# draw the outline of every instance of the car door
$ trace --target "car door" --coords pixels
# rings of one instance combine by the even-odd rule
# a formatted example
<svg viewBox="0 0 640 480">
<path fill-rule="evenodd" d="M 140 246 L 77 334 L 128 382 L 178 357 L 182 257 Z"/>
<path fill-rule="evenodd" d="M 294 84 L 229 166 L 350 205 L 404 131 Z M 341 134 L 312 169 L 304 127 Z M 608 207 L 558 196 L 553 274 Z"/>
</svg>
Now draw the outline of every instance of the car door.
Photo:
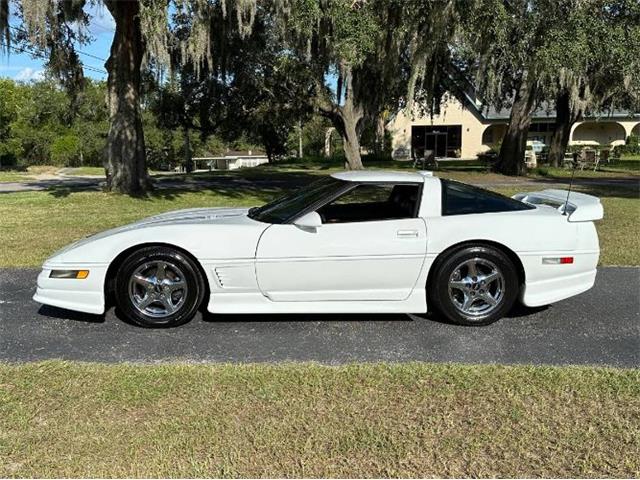
<svg viewBox="0 0 640 480">
<path fill-rule="evenodd" d="M 424 220 L 416 215 L 422 185 L 360 184 L 339 198 L 317 210 L 323 218 L 323 224 L 316 228 L 307 228 L 291 224 L 276 224 L 269 227 L 260 238 L 256 255 L 256 275 L 262 293 L 275 302 L 378 300 L 399 301 L 407 298 L 414 287 L 424 261 L 426 250 L 426 226 Z"/>
</svg>

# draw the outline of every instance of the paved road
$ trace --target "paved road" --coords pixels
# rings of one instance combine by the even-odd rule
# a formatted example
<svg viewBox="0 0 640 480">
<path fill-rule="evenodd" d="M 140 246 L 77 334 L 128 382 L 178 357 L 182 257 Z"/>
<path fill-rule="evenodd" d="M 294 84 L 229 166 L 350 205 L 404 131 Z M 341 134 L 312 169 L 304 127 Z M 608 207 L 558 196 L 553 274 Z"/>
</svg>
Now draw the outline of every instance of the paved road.
<svg viewBox="0 0 640 480">
<path fill-rule="evenodd" d="M 270 178 L 240 178 L 222 173 L 211 177 L 201 177 L 183 178 L 172 176 L 165 178 L 161 175 L 154 178 L 154 184 L 160 189 L 197 190 L 210 189 L 225 189 L 231 186 L 247 188 L 293 188 L 309 182 L 317 177 L 303 174 L 290 174 L 288 178 L 284 177 L 276 179 Z M 22 182 L 0 182 L 0 194 L 28 191 L 82 190 L 89 190 L 96 191 L 101 189 L 104 182 L 104 177 L 56 176 L 58 177 Z M 475 184 L 486 187 L 536 187 L 545 188 L 569 184 L 569 178 L 547 179 L 510 178 L 504 180 L 487 182 L 481 179 Z M 575 180 L 574 184 L 587 187 L 592 186 L 608 187 L 639 188 L 640 184 L 640 177 L 621 176 L 623 177 L 580 178 Z"/>
<path fill-rule="evenodd" d="M 416 361 L 484 363 L 587 364 L 640 367 L 640 268 L 602 268 L 599 273 L 595 288 L 589 292 L 546 308 L 531 310 L 519 309 L 508 318 L 488 327 L 468 328 L 443 323 L 435 319 L 411 315 L 213 315 L 199 316 L 186 326 L 169 330 L 152 330 L 136 328 L 117 319 L 111 309 L 104 317 L 76 313 L 39 305 L 31 301 L 37 270 L 0 270 L 0 361 L 29 361 L 55 358 L 107 362 L 154 362 L 176 360 L 199 362 L 241 362 L 316 361 L 329 364 L 357 361 Z"/>
</svg>

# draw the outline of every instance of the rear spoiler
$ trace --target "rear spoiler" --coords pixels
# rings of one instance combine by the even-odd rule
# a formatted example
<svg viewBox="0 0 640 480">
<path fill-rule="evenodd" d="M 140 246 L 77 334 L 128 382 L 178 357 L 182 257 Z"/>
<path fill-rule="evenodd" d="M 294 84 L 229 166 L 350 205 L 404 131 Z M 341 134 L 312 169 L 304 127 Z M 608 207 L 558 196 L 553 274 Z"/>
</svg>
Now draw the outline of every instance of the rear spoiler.
<svg viewBox="0 0 640 480">
<path fill-rule="evenodd" d="M 565 203 L 569 222 L 578 222 L 599 220 L 603 218 L 603 207 L 599 198 L 594 196 L 575 192 L 570 193 L 566 190 L 549 189 L 541 191 L 515 194 L 512 198 L 533 205 L 546 205 L 557 209 L 561 214 L 565 214 Z M 567 203 L 567 194 L 569 196 Z"/>
</svg>

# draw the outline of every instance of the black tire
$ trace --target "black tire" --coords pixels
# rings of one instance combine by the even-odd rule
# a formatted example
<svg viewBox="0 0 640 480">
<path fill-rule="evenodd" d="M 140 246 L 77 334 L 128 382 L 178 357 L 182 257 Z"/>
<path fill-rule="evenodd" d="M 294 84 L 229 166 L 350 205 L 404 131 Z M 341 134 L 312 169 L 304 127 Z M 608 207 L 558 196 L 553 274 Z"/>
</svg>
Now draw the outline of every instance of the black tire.
<svg viewBox="0 0 640 480">
<path fill-rule="evenodd" d="M 520 284 L 516 268 L 508 256 L 498 249 L 482 245 L 471 245 L 452 252 L 437 263 L 435 273 L 430 284 L 429 296 L 437 311 L 454 323 L 467 326 L 480 326 L 490 324 L 500 319 L 510 311 L 519 294 Z M 500 276 L 492 276 L 496 271 Z"/>
<path fill-rule="evenodd" d="M 127 320 L 139 326 L 153 328 L 166 328 L 179 326 L 187 323 L 194 317 L 205 296 L 205 283 L 198 267 L 190 257 L 172 248 L 159 246 L 142 248 L 134 252 L 125 259 L 117 272 L 115 286 L 115 300 L 119 313 Z M 152 302 L 142 309 L 148 298 Z M 133 280 L 134 275 L 144 281 Z"/>
</svg>

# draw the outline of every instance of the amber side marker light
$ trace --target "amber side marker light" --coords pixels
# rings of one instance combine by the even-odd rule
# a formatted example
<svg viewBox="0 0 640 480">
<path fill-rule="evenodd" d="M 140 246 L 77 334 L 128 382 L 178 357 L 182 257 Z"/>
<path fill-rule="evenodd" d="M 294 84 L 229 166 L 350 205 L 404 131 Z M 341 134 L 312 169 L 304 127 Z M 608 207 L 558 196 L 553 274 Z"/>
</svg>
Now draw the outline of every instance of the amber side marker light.
<svg viewBox="0 0 640 480">
<path fill-rule="evenodd" d="M 86 279 L 89 274 L 89 270 L 52 270 L 50 274 L 50 278 L 67 279 Z"/>
<path fill-rule="evenodd" d="M 574 258 L 572 257 L 548 257 L 542 259 L 542 264 L 554 265 L 567 264 L 573 264 L 574 262 Z"/>
</svg>

